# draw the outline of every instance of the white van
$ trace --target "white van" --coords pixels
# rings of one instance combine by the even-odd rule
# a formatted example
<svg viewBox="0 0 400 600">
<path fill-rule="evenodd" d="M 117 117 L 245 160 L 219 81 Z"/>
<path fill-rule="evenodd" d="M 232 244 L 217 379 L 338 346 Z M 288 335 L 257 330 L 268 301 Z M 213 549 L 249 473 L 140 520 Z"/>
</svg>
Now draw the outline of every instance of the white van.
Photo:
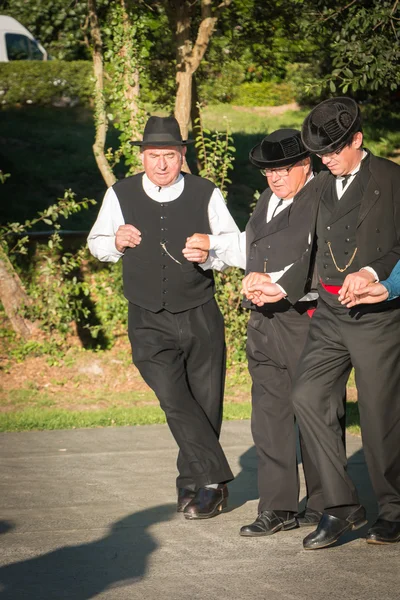
<svg viewBox="0 0 400 600">
<path fill-rule="evenodd" d="M 8 16 L 0 15 L 0 62 L 5 62 L 17 60 L 47 60 L 48 56 L 47 52 L 28 30 L 15 19 Z"/>
</svg>

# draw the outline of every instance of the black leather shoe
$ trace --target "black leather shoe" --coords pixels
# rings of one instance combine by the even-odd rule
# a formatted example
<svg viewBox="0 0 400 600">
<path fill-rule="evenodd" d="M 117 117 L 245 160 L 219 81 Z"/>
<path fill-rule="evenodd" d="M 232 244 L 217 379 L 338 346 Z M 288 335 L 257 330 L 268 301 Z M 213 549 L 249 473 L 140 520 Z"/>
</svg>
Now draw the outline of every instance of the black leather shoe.
<svg viewBox="0 0 400 600">
<path fill-rule="evenodd" d="M 303 541 L 303 545 L 305 549 L 309 550 L 322 548 L 330 546 L 337 542 L 342 535 L 351 530 L 359 529 L 367 523 L 365 508 L 359 504 L 346 519 L 340 519 L 331 515 L 324 513 L 320 521 L 316 530 L 308 535 Z"/>
<path fill-rule="evenodd" d="M 281 530 L 290 530 L 298 527 L 297 521 L 293 512 L 286 512 L 285 517 L 278 516 L 273 510 L 267 510 L 260 513 L 257 518 L 252 524 L 241 527 L 240 532 L 240 536 L 253 537 L 271 535 Z"/>
<path fill-rule="evenodd" d="M 323 515 L 323 513 L 318 511 L 311 508 L 307 508 L 300 513 L 296 515 L 297 521 L 300 527 L 317 526 L 319 522 Z"/>
<path fill-rule="evenodd" d="M 184 509 L 187 505 L 194 497 L 196 493 L 194 490 L 190 490 L 185 488 L 177 488 L 177 512 L 183 512 Z"/>
<path fill-rule="evenodd" d="M 367 543 L 372 544 L 389 544 L 393 543 L 400 542 L 400 522 L 396 522 L 390 521 L 383 519 L 378 518 L 375 524 L 371 527 L 367 533 L 366 538 Z"/>
<path fill-rule="evenodd" d="M 213 517 L 223 510 L 227 505 L 228 489 L 226 485 L 219 485 L 218 488 L 211 488 L 203 487 L 198 489 L 194 497 L 186 506 L 183 512 L 186 519 L 205 519 Z"/>
</svg>

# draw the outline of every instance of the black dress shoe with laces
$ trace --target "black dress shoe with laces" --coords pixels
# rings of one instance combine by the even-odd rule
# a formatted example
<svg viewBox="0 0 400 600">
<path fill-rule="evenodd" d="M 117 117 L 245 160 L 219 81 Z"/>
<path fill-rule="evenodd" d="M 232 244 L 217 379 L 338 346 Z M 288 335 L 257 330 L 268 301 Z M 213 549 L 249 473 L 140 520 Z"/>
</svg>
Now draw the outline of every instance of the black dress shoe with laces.
<svg viewBox="0 0 400 600">
<path fill-rule="evenodd" d="M 316 530 L 308 535 L 303 541 L 303 545 L 306 550 L 318 549 L 327 547 L 336 543 L 342 535 L 351 530 L 359 529 L 367 523 L 365 508 L 359 505 L 350 513 L 346 519 L 341 519 L 331 515 L 324 513 L 320 521 Z"/>
<path fill-rule="evenodd" d="M 253 537 L 271 535 L 281 530 L 290 530 L 298 527 L 297 521 L 294 512 L 287 512 L 279 511 L 279 516 L 276 511 L 268 510 L 260 513 L 257 518 L 252 524 L 241 527 L 240 532 L 240 536 Z"/>
<path fill-rule="evenodd" d="M 366 538 L 367 543 L 372 544 L 389 544 L 393 543 L 400 542 L 400 522 L 396 522 L 390 521 L 384 519 L 378 518 L 375 524 L 371 527 L 367 533 Z"/>
<path fill-rule="evenodd" d="M 186 506 L 183 512 L 185 518 L 190 520 L 197 519 L 205 519 L 213 517 L 220 513 L 227 506 L 228 490 L 227 486 L 223 484 L 218 486 L 218 488 L 211 488 L 205 487 L 199 488 L 191 501 Z"/>
<path fill-rule="evenodd" d="M 315 510 L 311 508 L 307 508 L 300 513 L 296 515 L 297 520 L 300 527 L 304 527 L 317 526 L 319 522 L 323 515 L 323 513 L 319 511 Z"/>
<path fill-rule="evenodd" d="M 196 493 L 194 490 L 192 490 L 184 488 L 177 488 L 177 512 L 183 512 L 184 509 L 187 505 L 194 497 Z"/>
</svg>

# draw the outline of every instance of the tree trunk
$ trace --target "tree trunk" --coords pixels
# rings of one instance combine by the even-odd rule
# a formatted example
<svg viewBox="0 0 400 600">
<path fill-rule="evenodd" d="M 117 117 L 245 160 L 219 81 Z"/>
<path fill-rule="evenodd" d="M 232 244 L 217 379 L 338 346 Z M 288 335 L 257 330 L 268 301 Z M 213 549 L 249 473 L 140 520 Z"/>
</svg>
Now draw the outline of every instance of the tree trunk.
<svg viewBox="0 0 400 600">
<path fill-rule="evenodd" d="M 31 335 L 31 324 L 21 316 L 22 309 L 32 303 L 24 289 L 21 281 L 18 275 L 15 271 L 7 256 L 1 248 L 0 250 L 0 299 L 3 305 L 6 314 L 11 323 L 13 330 L 24 339 L 28 339 Z"/>
<path fill-rule="evenodd" d="M 142 132 L 139 131 L 137 118 L 139 113 L 138 101 L 140 88 L 139 87 L 139 71 L 136 65 L 133 70 L 133 71 L 128 68 L 132 65 L 126 65 L 124 76 L 124 94 L 128 104 L 130 116 L 130 126 L 132 134 L 132 139 L 139 139 Z M 124 46 L 121 51 L 122 57 L 131 54 L 133 44 L 129 34 L 129 18 L 125 0 L 121 0 L 121 5 L 123 13 L 123 25 L 125 34 L 124 37 L 125 41 Z"/>
<path fill-rule="evenodd" d="M 107 118 L 104 97 L 104 85 L 103 81 L 104 77 L 103 68 L 102 42 L 97 13 L 96 0 L 88 0 L 89 18 L 91 30 L 91 35 L 93 47 L 93 65 L 95 81 L 95 118 L 96 130 L 95 141 L 92 147 L 97 165 L 108 188 L 115 183 L 116 179 L 106 158 L 104 151 L 106 139 L 107 125 Z"/>
<path fill-rule="evenodd" d="M 179 123 L 183 139 L 187 139 L 191 116 L 193 75 L 198 68 L 207 48 L 220 12 L 224 8 L 230 5 L 232 0 L 223 0 L 213 9 L 213 0 L 201 0 L 201 21 L 198 31 L 196 40 L 193 44 L 191 37 L 191 22 L 195 8 L 195 2 L 174 0 L 171 3 L 170 18 L 175 29 L 177 49 L 176 54 L 176 80 L 177 88 L 175 104 L 175 116 Z"/>
</svg>

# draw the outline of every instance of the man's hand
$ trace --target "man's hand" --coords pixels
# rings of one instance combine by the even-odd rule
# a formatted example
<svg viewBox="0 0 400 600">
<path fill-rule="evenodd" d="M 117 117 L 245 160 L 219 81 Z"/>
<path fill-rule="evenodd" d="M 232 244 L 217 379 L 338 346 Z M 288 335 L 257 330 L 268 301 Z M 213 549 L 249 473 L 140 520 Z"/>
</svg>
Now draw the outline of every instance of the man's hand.
<svg viewBox="0 0 400 600">
<path fill-rule="evenodd" d="M 341 303 L 346 299 L 348 301 L 355 302 L 357 298 L 357 294 L 361 293 L 366 290 L 367 286 L 371 283 L 375 283 L 375 279 L 374 275 L 365 269 L 360 270 L 360 271 L 347 275 L 345 279 L 342 287 L 339 291 L 339 295 L 338 298 Z"/>
<path fill-rule="evenodd" d="M 186 244 L 186 248 L 191 249 L 196 249 L 206 251 L 210 250 L 210 243 L 209 238 L 207 234 L 202 234 L 196 233 L 187 238 Z"/>
<path fill-rule="evenodd" d="M 369 286 L 363 289 L 363 291 L 354 293 L 355 297 L 355 300 L 351 300 L 347 296 L 341 303 L 349 308 L 359 304 L 372 304 L 381 302 L 386 300 L 389 294 L 387 289 L 380 283 L 375 283 L 367 285 Z"/>
<path fill-rule="evenodd" d="M 197 249 L 193 249 L 185 247 L 182 251 L 183 254 L 186 259 L 191 262 L 195 262 L 201 264 L 205 263 L 207 260 L 209 255 L 208 251 Z"/>
<path fill-rule="evenodd" d="M 285 295 L 277 284 L 272 283 L 269 274 L 252 272 L 245 277 L 242 283 L 242 292 L 246 295 L 247 299 L 251 301 L 258 306 L 262 306 L 267 303 L 273 303 L 278 301 L 285 297 Z"/>
<path fill-rule="evenodd" d="M 127 247 L 133 248 L 140 244 L 141 240 L 141 232 L 136 228 L 132 225 L 126 224 L 119 227 L 116 233 L 115 244 L 116 248 L 119 252 L 123 253 Z"/>
</svg>

